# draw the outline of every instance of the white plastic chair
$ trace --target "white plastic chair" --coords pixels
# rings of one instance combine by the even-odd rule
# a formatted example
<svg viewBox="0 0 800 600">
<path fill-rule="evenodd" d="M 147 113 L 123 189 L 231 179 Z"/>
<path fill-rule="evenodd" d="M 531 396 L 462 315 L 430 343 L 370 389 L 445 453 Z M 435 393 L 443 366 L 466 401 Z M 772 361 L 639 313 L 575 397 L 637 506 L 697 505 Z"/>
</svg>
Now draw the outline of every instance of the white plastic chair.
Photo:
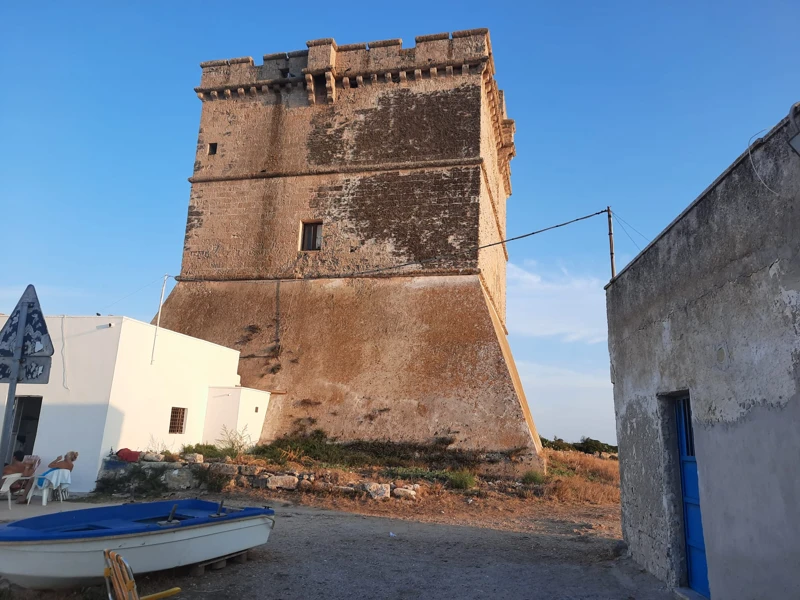
<svg viewBox="0 0 800 600">
<path fill-rule="evenodd" d="M 10 474 L 2 477 L 2 486 L 0 486 L 0 496 L 6 493 L 8 500 L 9 510 L 11 510 L 12 504 L 12 492 L 11 488 L 13 484 L 20 480 L 28 479 L 21 476 L 23 475 L 18 473 L 16 474 Z"/>
<path fill-rule="evenodd" d="M 54 487 L 51 480 L 41 475 L 36 475 L 33 484 L 28 494 L 27 503 L 30 504 L 31 499 L 37 490 L 41 491 L 42 499 L 42 505 L 46 507 L 51 491 L 62 503 L 64 498 L 68 496 L 68 488 L 71 482 L 69 477 L 70 473 L 67 469 L 67 475 L 66 480 Z M 42 486 L 38 483 L 43 479 Z"/>
<path fill-rule="evenodd" d="M 2 486 L 0 486 L 0 497 L 3 493 L 7 494 L 9 509 L 11 509 L 12 485 L 20 481 L 26 481 L 35 477 L 35 471 L 39 466 L 41 462 L 40 457 L 36 455 L 29 455 L 24 457 L 23 463 L 33 467 L 33 475 L 29 476 L 24 476 L 20 473 L 5 475 L 7 476 L 2 477 Z"/>
</svg>

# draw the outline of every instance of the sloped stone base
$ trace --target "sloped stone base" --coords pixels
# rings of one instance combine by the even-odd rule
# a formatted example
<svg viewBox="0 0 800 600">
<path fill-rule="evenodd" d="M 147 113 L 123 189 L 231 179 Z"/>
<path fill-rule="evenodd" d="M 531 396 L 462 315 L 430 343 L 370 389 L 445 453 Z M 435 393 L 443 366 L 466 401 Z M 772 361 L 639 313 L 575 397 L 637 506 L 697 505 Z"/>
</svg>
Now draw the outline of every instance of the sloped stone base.
<svg viewBox="0 0 800 600">
<path fill-rule="evenodd" d="M 390 440 L 428 443 L 436 438 L 453 438 L 453 448 L 501 451 L 516 449 L 536 468 L 541 447 L 502 328 L 486 299 L 478 275 L 242 282 L 179 282 L 165 304 L 161 322 L 163 327 L 239 350 L 241 385 L 273 392 L 260 440 L 265 443 L 292 432 L 319 429 L 340 440 Z"/>
</svg>

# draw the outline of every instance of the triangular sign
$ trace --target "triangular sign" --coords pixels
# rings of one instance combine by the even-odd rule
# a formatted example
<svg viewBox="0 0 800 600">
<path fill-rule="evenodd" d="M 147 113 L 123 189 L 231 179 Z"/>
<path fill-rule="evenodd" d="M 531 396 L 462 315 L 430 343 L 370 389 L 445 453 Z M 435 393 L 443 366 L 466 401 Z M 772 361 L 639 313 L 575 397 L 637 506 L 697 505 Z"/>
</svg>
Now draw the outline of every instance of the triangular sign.
<svg viewBox="0 0 800 600">
<path fill-rule="evenodd" d="M 36 292 L 33 285 L 28 285 L 25 291 L 0 332 L 0 358 L 7 357 L 13 357 L 17 339 L 18 326 L 23 305 L 26 305 L 24 332 L 22 346 L 22 357 L 51 357 L 54 353 L 54 349 Z"/>
</svg>

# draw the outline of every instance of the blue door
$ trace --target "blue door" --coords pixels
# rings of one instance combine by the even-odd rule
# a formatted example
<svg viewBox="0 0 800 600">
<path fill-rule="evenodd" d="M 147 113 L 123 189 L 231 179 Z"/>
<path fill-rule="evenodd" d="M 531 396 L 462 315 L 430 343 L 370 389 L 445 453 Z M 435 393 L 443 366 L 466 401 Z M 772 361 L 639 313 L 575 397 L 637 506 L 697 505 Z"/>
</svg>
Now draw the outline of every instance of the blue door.
<svg viewBox="0 0 800 600">
<path fill-rule="evenodd" d="M 706 597 L 710 596 L 701 514 L 697 464 L 695 453 L 691 408 L 689 397 L 678 399 L 676 405 L 682 495 L 689 588 Z"/>
</svg>

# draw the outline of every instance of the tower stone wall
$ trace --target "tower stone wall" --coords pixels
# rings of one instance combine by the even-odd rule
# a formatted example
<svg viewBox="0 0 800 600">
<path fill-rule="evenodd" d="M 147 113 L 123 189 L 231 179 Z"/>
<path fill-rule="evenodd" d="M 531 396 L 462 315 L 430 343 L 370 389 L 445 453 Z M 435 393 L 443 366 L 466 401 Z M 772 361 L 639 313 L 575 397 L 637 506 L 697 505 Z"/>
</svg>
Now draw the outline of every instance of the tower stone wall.
<svg viewBox="0 0 800 600">
<path fill-rule="evenodd" d="M 203 62 L 201 84 L 196 90 L 202 109 L 186 231 L 181 276 L 163 311 L 162 321 L 168 327 L 241 350 L 242 384 L 275 392 L 261 438 L 264 442 L 302 427 L 320 428 L 339 439 L 384 439 L 428 441 L 434 437 L 453 437 L 458 447 L 497 450 L 524 448 L 536 453 L 540 446 L 505 337 L 505 245 L 475 249 L 504 239 L 514 128 L 494 79 L 494 64 L 488 32 L 481 29 L 417 37 L 414 48 L 403 48 L 400 39 L 340 46 L 331 39 L 310 41 L 304 51 L 266 55 L 261 66 L 249 58 Z M 322 223 L 321 248 L 309 251 L 302 246 L 304 224 Z"/>
</svg>

